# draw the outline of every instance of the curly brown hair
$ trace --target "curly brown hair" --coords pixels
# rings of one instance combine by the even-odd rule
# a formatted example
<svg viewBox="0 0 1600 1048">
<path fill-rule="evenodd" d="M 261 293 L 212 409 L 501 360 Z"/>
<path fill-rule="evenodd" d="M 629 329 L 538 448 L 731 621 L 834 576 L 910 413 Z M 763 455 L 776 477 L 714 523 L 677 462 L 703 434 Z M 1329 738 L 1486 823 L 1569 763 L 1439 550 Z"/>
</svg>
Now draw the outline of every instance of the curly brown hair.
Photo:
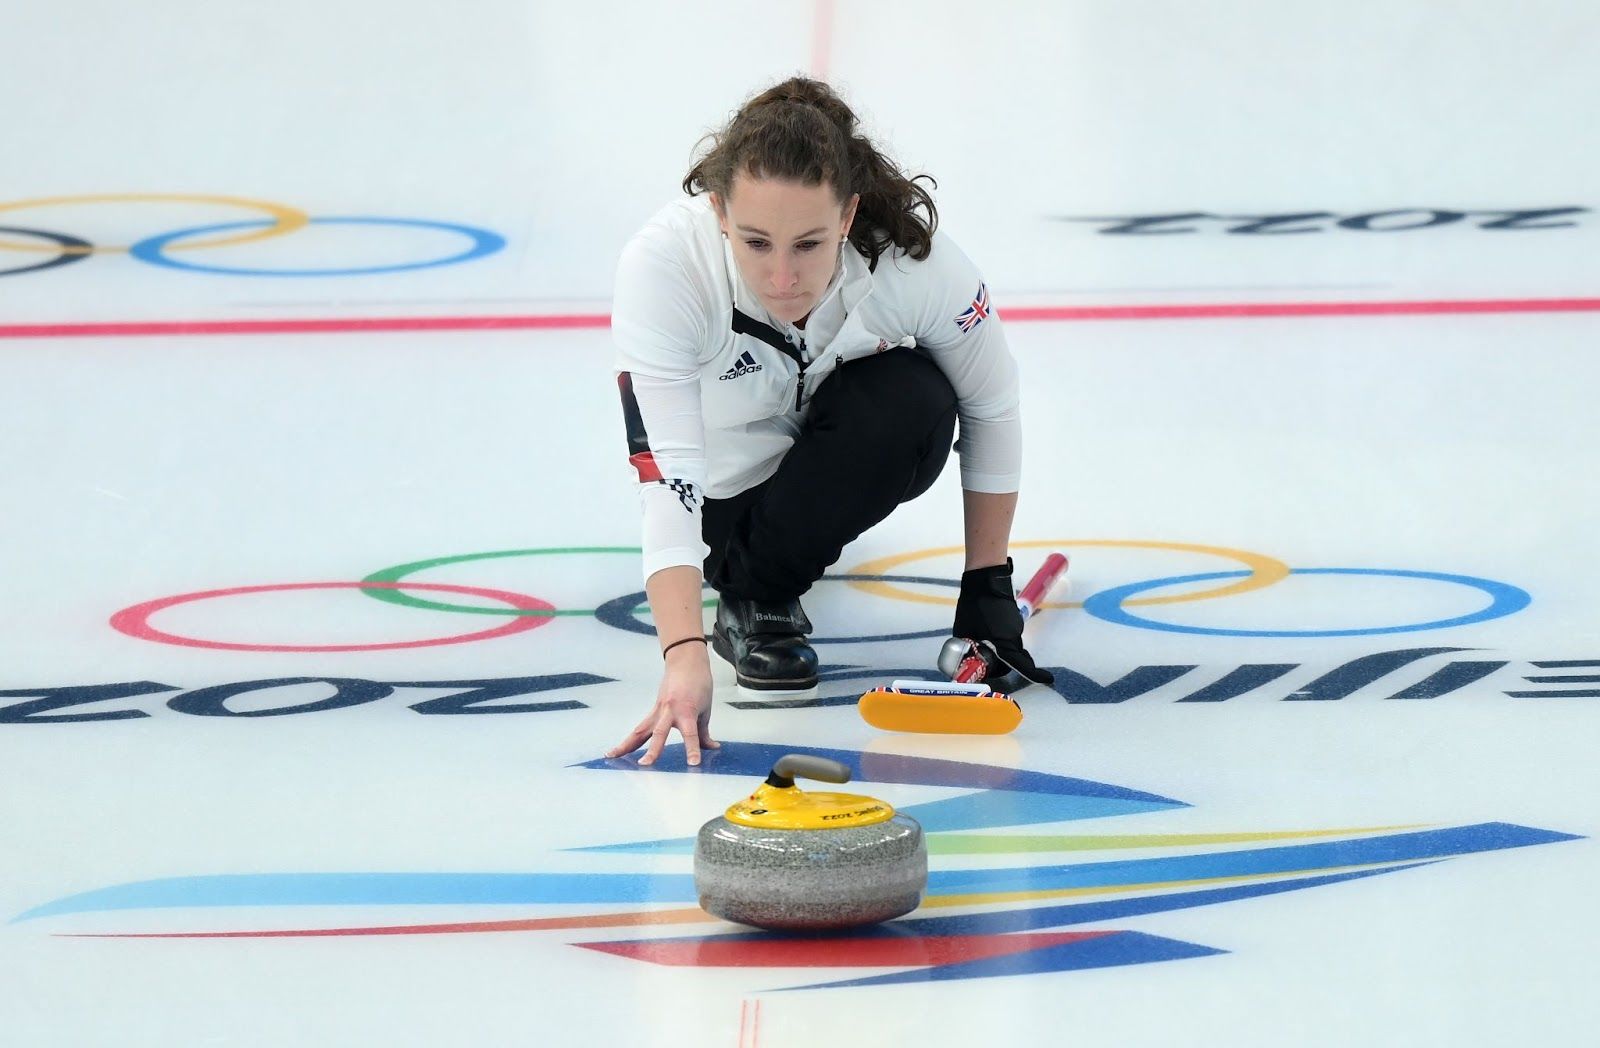
<svg viewBox="0 0 1600 1048">
<path fill-rule="evenodd" d="M 861 200 L 848 238 L 874 269 L 881 254 L 892 244 L 919 261 L 929 256 L 939 216 L 929 191 L 917 183 L 924 178 L 937 189 L 937 182 L 927 173 L 910 178 L 858 131 L 858 117 L 826 83 L 797 75 L 758 94 L 745 103 L 722 129 L 709 135 L 712 145 L 689 170 L 681 185 L 690 196 L 711 190 L 727 200 L 735 173 L 793 181 L 810 186 L 828 183 L 842 206 L 857 192 Z"/>
</svg>

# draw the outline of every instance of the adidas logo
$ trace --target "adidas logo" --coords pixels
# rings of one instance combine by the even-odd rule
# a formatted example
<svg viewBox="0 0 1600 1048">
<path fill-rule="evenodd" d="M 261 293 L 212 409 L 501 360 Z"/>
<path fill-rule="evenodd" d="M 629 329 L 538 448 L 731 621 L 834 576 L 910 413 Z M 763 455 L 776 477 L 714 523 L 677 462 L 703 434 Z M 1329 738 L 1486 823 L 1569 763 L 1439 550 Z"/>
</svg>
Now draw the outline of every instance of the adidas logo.
<svg viewBox="0 0 1600 1048">
<path fill-rule="evenodd" d="M 756 363 L 751 353 L 747 350 L 738 359 L 734 366 L 719 377 L 719 381 L 725 381 L 763 370 L 763 365 Z"/>
</svg>

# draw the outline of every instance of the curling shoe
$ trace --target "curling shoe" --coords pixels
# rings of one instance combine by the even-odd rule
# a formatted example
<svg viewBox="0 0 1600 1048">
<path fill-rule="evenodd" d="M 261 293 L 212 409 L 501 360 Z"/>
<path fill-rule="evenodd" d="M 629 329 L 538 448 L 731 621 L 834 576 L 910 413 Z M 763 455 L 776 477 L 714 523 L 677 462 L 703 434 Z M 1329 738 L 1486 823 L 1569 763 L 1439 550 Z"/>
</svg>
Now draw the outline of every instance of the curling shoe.
<svg viewBox="0 0 1600 1048">
<path fill-rule="evenodd" d="M 805 638 L 813 628 L 798 601 L 760 601 L 721 595 L 712 636 L 712 646 L 719 656 L 734 666 L 739 687 L 757 691 L 805 691 L 817 687 L 818 657 Z"/>
</svg>

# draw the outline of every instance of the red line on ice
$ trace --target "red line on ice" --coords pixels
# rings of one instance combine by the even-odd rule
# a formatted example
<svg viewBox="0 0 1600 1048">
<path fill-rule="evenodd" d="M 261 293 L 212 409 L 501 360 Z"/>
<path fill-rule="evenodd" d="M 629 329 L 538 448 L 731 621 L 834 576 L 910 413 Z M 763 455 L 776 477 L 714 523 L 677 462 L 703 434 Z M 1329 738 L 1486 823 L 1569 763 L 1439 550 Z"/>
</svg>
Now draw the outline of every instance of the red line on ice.
<svg viewBox="0 0 1600 1048">
<path fill-rule="evenodd" d="M 168 321 L 0 324 L 0 339 L 46 338 L 279 334 L 342 334 L 459 331 L 598 329 L 610 326 L 609 313 L 580 314 L 338 318 L 262 320 Z M 1600 298 L 1558 298 L 1550 299 L 1502 299 L 1092 306 L 1027 306 L 1004 309 L 1001 314 L 1005 322 L 1155 320 L 1505 314 L 1534 314 L 1600 312 Z"/>
</svg>

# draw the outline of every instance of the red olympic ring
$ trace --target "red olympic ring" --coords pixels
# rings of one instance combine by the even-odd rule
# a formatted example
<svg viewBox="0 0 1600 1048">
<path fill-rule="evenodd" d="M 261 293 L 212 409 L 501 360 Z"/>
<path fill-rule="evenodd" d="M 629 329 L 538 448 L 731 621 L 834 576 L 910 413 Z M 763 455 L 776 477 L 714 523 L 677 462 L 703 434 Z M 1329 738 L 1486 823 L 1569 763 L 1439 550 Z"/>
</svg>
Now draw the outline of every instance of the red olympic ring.
<svg viewBox="0 0 1600 1048">
<path fill-rule="evenodd" d="M 349 652 L 406 649 L 472 642 L 511 635 L 533 629 L 553 621 L 552 615 L 522 615 L 492 629 L 449 637 L 380 644 L 354 645 L 265 645 L 233 643 L 185 637 L 157 630 L 147 621 L 154 613 L 176 605 L 202 600 L 254 593 L 318 589 L 406 588 L 464 594 L 502 601 L 520 610 L 554 612 L 554 606 L 536 597 L 496 590 L 467 586 L 402 582 L 328 582 L 253 586 L 207 591 L 162 598 L 126 608 L 112 616 L 109 625 L 123 633 L 140 639 L 182 646 L 237 651 L 276 652 Z"/>
</svg>

